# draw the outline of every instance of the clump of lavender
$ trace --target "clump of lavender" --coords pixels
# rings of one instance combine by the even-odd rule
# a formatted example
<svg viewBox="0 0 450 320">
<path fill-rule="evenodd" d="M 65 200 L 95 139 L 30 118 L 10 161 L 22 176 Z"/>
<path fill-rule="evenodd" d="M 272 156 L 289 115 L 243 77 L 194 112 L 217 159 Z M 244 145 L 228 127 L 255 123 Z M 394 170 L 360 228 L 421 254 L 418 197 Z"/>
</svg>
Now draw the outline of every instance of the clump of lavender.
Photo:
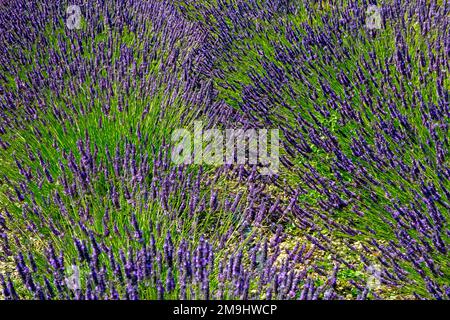
<svg viewBox="0 0 450 320">
<path fill-rule="evenodd" d="M 449 110 L 449 40 L 448 3 L 415 1 L 405 4 L 397 2 L 377 3 L 382 22 L 376 29 L 367 27 L 366 10 L 370 2 L 346 1 L 335 6 L 323 6 L 319 3 L 294 1 L 265 1 L 261 4 L 250 1 L 222 2 L 216 7 L 204 6 L 199 9 L 213 32 L 207 45 L 208 67 L 200 68 L 206 77 L 215 77 L 218 84 L 218 97 L 234 108 L 235 118 L 249 126 L 277 126 L 283 133 L 285 155 L 280 159 L 286 170 L 280 174 L 282 192 L 295 198 L 289 212 L 300 228 L 309 233 L 311 229 L 328 230 L 334 234 L 364 241 L 365 250 L 353 249 L 361 258 L 367 269 L 374 263 L 373 252 L 379 252 L 374 261 L 382 266 L 383 283 L 417 296 L 439 299 L 448 298 L 449 190 L 448 126 Z M 309 236 L 311 241 L 329 250 L 327 239 L 315 234 Z M 217 117 L 218 121 L 228 122 L 227 110 Z"/>
<path fill-rule="evenodd" d="M 390 2 L 377 4 L 383 17 L 380 29 L 366 28 L 365 11 L 370 1 L 345 1 L 329 7 L 315 1 L 185 1 L 87 1 L 79 5 L 81 13 L 79 28 L 68 27 L 67 1 L 38 3 L 14 0 L 1 9 L 0 56 L 0 240 L 2 260 L 14 260 L 15 273 L 0 272 L 0 285 L 6 299 L 340 299 L 349 297 L 336 284 L 344 285 L 357 299 L 384 298 L 356 272 L 356 268 L 368 273 L 376 263 L 378 284 L 408 297 L 449 299 L 448 228 L 450 194 L 448 148 L 449 88 L 449 3 L 414 1 L 405 4 Z M 279 128 L 283 134 L 281 162 L 284 166 L 278 176 L 260 177 L 257 167 L 240 165 L 219 167 L 175 166 L 170 161 L 170 133 L 176 128 L 189 125 L 195 119 L 204 119 L 210 127 Z"/>
</svg>

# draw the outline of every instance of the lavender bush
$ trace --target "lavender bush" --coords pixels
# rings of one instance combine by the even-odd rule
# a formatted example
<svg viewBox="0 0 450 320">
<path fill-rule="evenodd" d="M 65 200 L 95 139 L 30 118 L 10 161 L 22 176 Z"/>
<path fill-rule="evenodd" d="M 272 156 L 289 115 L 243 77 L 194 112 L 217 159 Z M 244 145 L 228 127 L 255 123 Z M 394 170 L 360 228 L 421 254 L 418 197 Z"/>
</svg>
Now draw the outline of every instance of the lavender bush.
<svg viewBox="0 0 450 320">
<path fill-rule="evenodd" d="M 450 299 L 449 238 L 450 187 L 449 142 L 450 37 L 448 1 L 285 1 L 279 0 L 155 1 L 35 1 L 15 0 L 1 5 L 0 60 L 0 279 L 3 299 Z M 279 129 L 282 134 L 280 159 L 282 166 L 276 175 L 262 175 L 260 165 L 178 165 L 171 162 L 171 133 L 178 128 L 190 128 L 200 119 L 208 128 Z"/>
</svg>

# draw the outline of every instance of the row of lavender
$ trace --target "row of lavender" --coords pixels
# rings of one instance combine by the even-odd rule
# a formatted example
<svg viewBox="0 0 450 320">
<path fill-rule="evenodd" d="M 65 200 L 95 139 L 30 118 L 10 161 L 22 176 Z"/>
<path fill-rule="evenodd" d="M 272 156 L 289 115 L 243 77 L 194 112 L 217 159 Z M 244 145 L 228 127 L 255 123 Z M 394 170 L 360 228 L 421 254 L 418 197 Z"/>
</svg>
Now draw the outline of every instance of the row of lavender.
<svg viewBox="0 0 450 320">
<path fill-rule="evenodd" d="M 15 256 L 16 272 L 2 278 L 5 298 L 241 298 L 303 298 L 343 298 L 336 286 L 340 268 L 355 270 L 326 234 L 340 237 L 368 268 L 375 262 L 381 265 L 380 281 L 387 287 L 406 288 L 418 297 L 444 298 L 448 293 L 448 176 L 448 81 L 444 76 L 448 69 L 448 24 L 445 4 L 428 7 L 420 1 L 402 7 L 399 3 L 383 6 L 384 28 L 396 35 L 396 51 L 389 57 L 377 32 L 364 30 L 364 3 L 342 3 L 334 7 L 294 1 L 254 1 L 219 2 L 214 6 L 196 3 L 177 7 L 160 1 L 90 1 L 80 5 L 85 19 L 82 30 L 68 30 L 64 24 L 66 4 L 36 4 L 16 0 L 1 18 L 9 30 L 1 36 L 6 51 L 2 58 L 1 101 L 2 188 L 0 225 L 5 259 Z M 283 131 L 285 154 L 282 159 L 285 168 L 277 179 L 264 180 L 254 168 L 212 168 L 173 167 L 167 159 L 169 130 L 204 114 L 210 126 L 277 127 Z M 419 28 L 430 49 L 414 42 L 422 59 L 412 59 L 405 13 L 417 14 Z M 286 247 L 283 225 L 294 222 L 304 235 L 300 243 Z M 357 298 L 379 297 L 362 279 L 351 279 Z M 67 280 L 71 265 L 80 269 L 80 285 L 69 285 Z M 332 266 L 323 270 L 317 251 L 326 253 Z M 362 56 L 357 47 L 375 43 L 381 46 Z M 356 241 L 362 241 L 362 250 L 351 245 Z M 413 108 L 417 101 L 422 101 L 420 112 Z M 434 145 L 437 152 L 430 152 L 426 145 Z M 241 71 L 239 65 L 254 67 Z M 395 62 L 399 71 L 389 68 Z"/>
<path fill-rule="evenodd" d="M 79 162 L 71 159 L 58 180 L 64 188 L 64 196 L 55 191 L 45 208 L 35 205 L 28 207 L 27 200 L 34 203 L 34 194 L 17 189 L 17 198 L 23 203 L 23 217 L 13 216 L 7 209 L 1 225 L 6 231 L 19 218 L 26 221 L 28 235 L 35 235 L 46 242 L 45 255 L 19 252 L 15 258 L 18 274 L 26 289 L 37 299 L 113 299 L 162 298 L 200 299 L 297 298 L 337 297 L 332 287 L 336 284 L 336 272 L 318 288 L 307 273 L 306 266 L 311 265 L 314 247 L 304 245 L 288 250 L 281 249 L 282 233 L 277 233 L 270 240 L 243 233 L 244 224 L 240 223 L 238 227 L 218 224 L 215 234 L 208 234 L 210 225 L 202 227 L 205 212 L 211 214 L 221 212 L 222 217 L 252 209 L 246 204 L 261 200 L 260 189 L 252 187 L 245 202 L 241 192 L 232 198 L 227 197 L 219 198 L 219 191 L 212 189 L 206 193 L 202 192 L 201 184 L 212 185 L 225 173 L 219 171 L 207 181 L 201 171 L 195 174 L 186 172 L 186 168 L 169 168 L 167 153 L 155 155 L 157 160 L 151 171 L 148 161 L 140 161 L 137 166 L 135 161 L 149 145 L 147 141 L 138 146 L 127 144 L 124 154 L 119 154 L 111 161 L 113 169 L 81 144 L 80 153 L 85 154 Z M 89 205 L 83 206 L 78 200 L 102 201 L 102 196 L 107 198 L 99 221 Z M 14 245 L 20 247 L 24 240 L 12 232 L 14 241 L 10 243 L 6 232 L 3 237 L 4 254 L 12 253 Z M 11 279 L 2 277 L 5 298 L 20 298 Z M 59 220 L 53 220 L 40 210 L 49 209 L 52 205 L 58 207 Z M 260 224 L 265 217 L 262 212 L 252 219 L 250 212 L 242 220 L 248 223 Z M 101 195 L 98 185 L 106 182 L 111 184 L 108 194 Z M 67 270 L 78 268 L 79 278 L 71 281 Z M 134 176 L 120 188 L 113 180 Z M 138 177 L 152 175 L 151 184 L 142 183 Z M 238 249 L 227 247 L 236 242 L 241 244 Z M 71 211 L 70 204 L 76 205 L 78 212 Z M 299 265 L 306 268 L 302 271 L 298 270 Z M 50 239 L 62 239 L 62 243 Z M 98 190 L 91 194 L 90 188 Z M 87 185 L 86 176 L 91 180 Z M 48 176 L 51 183 L 56 182 Z M 70 174 L 70 183 L 66 180 Z M 247 181 L 254 185 L 255 181 Z"/>
</svg>

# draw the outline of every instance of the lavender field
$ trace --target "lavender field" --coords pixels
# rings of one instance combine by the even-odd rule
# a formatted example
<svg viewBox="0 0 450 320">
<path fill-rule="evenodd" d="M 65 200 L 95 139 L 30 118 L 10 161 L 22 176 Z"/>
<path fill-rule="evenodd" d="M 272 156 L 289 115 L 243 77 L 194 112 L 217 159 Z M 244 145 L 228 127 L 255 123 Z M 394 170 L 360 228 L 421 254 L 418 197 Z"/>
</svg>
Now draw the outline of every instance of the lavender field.
<svg viewBox="0 0 450 320">
<path fill-rule="evenodd" d="M 450 300 L 450 2 L 446 0 L 121 0 L 0 0 L 0 299 L 103 300 L 118 299 L 163 300 L 407 300 Z M 225 157 L 226 132 L 258 133 L 258 139 L 242 138 L 249 144 L 236 147 L 230 157 Z M 271 158 L 260 158 L 265 143 Z M 252 141 L 259 158 L 252 162 Z"/>
</svg>

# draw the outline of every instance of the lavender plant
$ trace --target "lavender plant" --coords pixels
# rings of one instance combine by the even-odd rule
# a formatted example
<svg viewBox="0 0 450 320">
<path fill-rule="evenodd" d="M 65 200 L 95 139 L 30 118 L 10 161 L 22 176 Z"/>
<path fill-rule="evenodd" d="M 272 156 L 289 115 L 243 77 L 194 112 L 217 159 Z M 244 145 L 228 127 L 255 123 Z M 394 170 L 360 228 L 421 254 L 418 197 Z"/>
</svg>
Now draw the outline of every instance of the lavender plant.
<svg viewBox="0 0 450 320">
<path fill-rule="evenodd" d="M 0 69 L 0 280 L 4 299 L 446 299 L 450 298 L 448 253 L 450 198 L 448 147 L 449 113 L 449 5 L 447 1 L 330 1 L 232 0 L 202 1 L 52 1 L 44 2 L 17 0 L 4 4 L 0 14 Z M 178 128 L 191 128 L 195 120 L 201 120 L 210 128 L 278 128 L 283 134 L 280 172 L 273 176 L 261 175 L 259 165 L 178 165 L 171 162 L 171 133 Z M 382 25 L 368 27 L 367 9 L 370 4 L 378 7 Z"/>
</svg>

